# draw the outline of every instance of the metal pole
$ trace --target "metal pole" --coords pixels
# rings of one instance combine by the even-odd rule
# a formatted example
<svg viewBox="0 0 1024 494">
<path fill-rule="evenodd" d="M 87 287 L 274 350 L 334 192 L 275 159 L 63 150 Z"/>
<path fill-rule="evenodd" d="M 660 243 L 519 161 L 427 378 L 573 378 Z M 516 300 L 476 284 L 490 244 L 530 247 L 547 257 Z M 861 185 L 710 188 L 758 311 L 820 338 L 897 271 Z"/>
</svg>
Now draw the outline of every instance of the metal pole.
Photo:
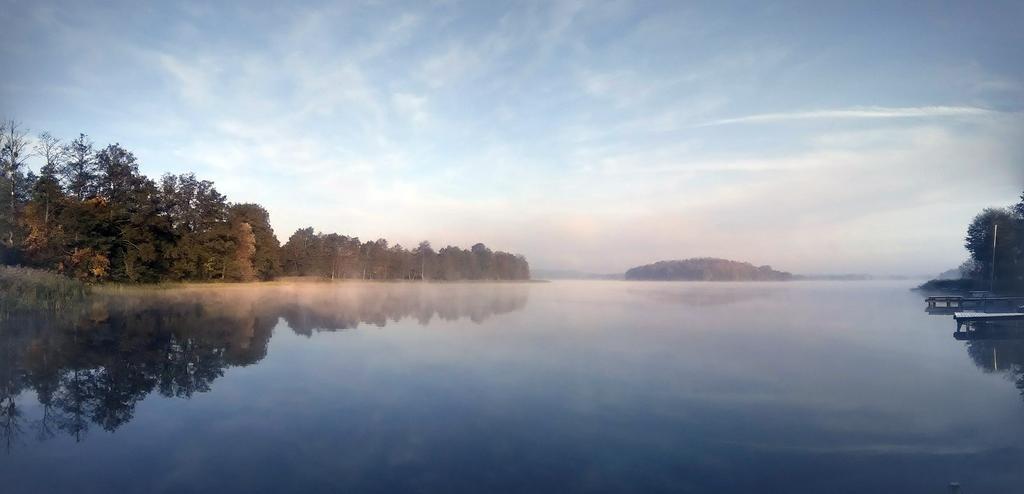
<svg viewBox="0 0 1024 494">
<path fill-rule="evenodd" d="M 998 225 L 994 225 L 993 239 L 992 256 L 991 266 L 990 281 L 990 292 L 994 292 L 995 265 L 996 251 L 996 244 L 998 232 Z"/>
</svg>

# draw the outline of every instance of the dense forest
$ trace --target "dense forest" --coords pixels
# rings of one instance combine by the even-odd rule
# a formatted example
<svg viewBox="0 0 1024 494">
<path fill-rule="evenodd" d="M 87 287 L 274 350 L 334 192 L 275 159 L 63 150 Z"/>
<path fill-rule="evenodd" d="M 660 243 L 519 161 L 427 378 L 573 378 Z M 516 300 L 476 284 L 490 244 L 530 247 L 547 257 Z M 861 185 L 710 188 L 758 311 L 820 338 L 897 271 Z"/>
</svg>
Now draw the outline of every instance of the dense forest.
<svg viewBox="0 0 1024 494">
<path fill-rule="evenodd" d="M 629 269 L 625 274 L 626 280 L 668 280 L 691 281 L 783 281 L 792 279 L 792 274 L 774 270 L 769 266 L 755 266 L 749 263 L 715 258 L 690 258 L 692 259 L 662 261 Z"/>
<path fill-rule="evenodd" d="M 48 269 L 88 282 L 235 281 L 268 280 L 281 275 L 304 275 L 334 278 L 458 280 L 473 279 L 529 279 L 529 266 L 522 256 L 491 250 L 479 243 L 467 250 L 449 246 L 435 252 L 426 241 L 412 251 L 383 240 L 361 242 L 358 238 L 334 234 L 315 234 L 311 228 L 300 229 L 281 247 L 264 208 L 257 204 L 229 202 L 210 181 L 198 179 L 194 174 L 166 174 L 156 181 L 141 174 L 136 156 L 117 143 L 98 148 L 84 133 L 67 143 L 45 132 L 33 138 L 15 121 L 0 122 L 0 264 Z M 27 161 L 33 156 L 41 163 L 38 174 L 29 169 Z"/>
</svg>

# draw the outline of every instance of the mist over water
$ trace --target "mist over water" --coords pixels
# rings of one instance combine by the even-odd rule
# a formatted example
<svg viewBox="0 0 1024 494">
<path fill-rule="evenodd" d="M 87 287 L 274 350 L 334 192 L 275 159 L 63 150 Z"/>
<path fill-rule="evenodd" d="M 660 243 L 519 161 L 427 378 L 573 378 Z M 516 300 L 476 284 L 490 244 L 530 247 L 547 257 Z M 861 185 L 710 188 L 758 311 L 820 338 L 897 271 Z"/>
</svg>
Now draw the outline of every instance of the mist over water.
<svg viewBox="0 0 1024 494">
<path fill-rule="evenodd" d="M 949 482 L 960 482 L 967 492 L 1010 492 L 1024 480 L 1024 402 L 1021 397 L 1024 353 L 1016 341 L 958 342 L 950 316 L 926 314 L 921 297 L 900 282 L 664 283 L 589 281 L 541 283 L 311 283 L 148 290 L 102 299 L 81 312 L 57 319 L 24 318 L 7 321 L 0 337 L 0 472 L 5 492 L 122 491 L 175 492 L 372 491 L 533 492 L 943 492 Z"/>
</svg>

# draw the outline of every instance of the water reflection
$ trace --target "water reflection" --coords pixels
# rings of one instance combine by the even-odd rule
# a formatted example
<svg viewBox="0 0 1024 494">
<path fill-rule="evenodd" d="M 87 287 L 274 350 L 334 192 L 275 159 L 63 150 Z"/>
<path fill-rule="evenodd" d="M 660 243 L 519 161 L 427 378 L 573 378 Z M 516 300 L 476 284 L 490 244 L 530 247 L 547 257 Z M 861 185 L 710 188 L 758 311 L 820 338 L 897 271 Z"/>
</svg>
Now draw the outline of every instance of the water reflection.
<svg viewBox="0 0 1024 494">
<path fill-rule="evenodd" d="M 985 330 L 976 330 L 969 333 L 965 332 L 955 333 L 958 338 L 965 340 L 966 350 L 975 365 L 985 373 L 1001 374 L 1014 383 L 1024 400 L 1024 334 L 1018 326 L 1000 326 L 989 328 Z"/>
<path fill-rule="evenodd" d="M 0 455 L 3 492 L 189 492 L 198 483 L 215 492 L 848 492 L 944 492 L 949 482 L 961 482 L 967 492 L 1014 492 L 1024 480 L 1024 410 L 1018 390 L 994 376 L 1020 377 L 1006 368 L 1021 358 L 971 342 L 978 361 L 994 370 L 980 373 L 961 342 L 950 338 L 954 322 L 921 313 L 919 296 L 897 283 L 708 284 L 619 282 L 556 282 L 533 285 L 430 285 L 372 284 L 302 288 L 268 286 L 265 291 L 161 292 L 161 303 L 129 297 L 82 312 L 62 331 L 28 320 L 0 340 L 0 370 L 5 424 L 14 452 Z"/>
<path fill-rule="evenodd" d="M 640 296 L 656 302 L 674 305 L 680 305 L 694 307 L 708 307 L 730 305 L 746 302 L 756 299 L 771 298 L 779 295 L 778 291 L 771 288 L 747 285 L 734 285 L 730 284 L 708 285 L 704 282 L 696 282 L 697 284 L 688 283 L 672 284 L 668 283 L 651 285 L 639 285 L 626 291 L 631 294 Z"/>
<path fill-rule="evenodd" d="M 962 330 L 959 323 L 953 337 L 966 343 L 966 349 L 972 360 L 983 372 L 1001 374 L 1013 382 L 1024 400 L 1024 324 L 1014 321 L 1001 322 L 995 321 L 966 322 L 966 329 Z"/>
<path fill-rule="evenodd" d="M 0 441 L 7 450 L 29 437 L 42 441 L 63 433 L 81 442 L 93 426 L 112 432 L 132 420 L 137 404 L 153 392 L 165 397 L 187 398 L 208 391 L 227 368 L 254 364 L 264 359 L 273 330 L 281 318 L 297 334 L 354 329 L 363 323 L 383 327 L 390 321 L 411 318 L 426 326 L 434 318 L 452 320 L 467 318 L 478 323 L 492 316 L 522 309 L 527 303 L 527 286 L 511 284 L 475 284 L 435 286 L 411 284 L 301 284 L 254 287 L 189 288 L 105 296 L 80 312 L 46 318 L 19 316 L 0 323 Z M 29 417 L 18 398 L 24 393 L 34 393 L 39 409 Z"/>
</svg>

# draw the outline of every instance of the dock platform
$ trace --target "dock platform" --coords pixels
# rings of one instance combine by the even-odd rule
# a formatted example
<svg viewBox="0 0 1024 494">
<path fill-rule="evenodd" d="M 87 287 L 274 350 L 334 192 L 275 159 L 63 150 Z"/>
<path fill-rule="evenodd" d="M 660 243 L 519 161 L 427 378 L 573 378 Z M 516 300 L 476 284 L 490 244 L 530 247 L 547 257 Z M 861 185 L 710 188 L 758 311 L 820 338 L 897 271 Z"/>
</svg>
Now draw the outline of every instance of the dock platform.
<svg viewBox="0 0 1024 494">
<path fill-rule="evenodd" d="M 978 308 L 993 305 L 1010 305 L 1015 307 L 1020 304 L 1024 304 L 1024 297 L 1020 296 L 995 296 L 975 297 L 953 296 L 930 296 L 925 299 L 928 310 L 941 309 L 945 309 L 966 308 L 971 307 Z"/>
<path fill-rule="evenodd" d="M 960 296 L 930 296 L 925 299 L 928 309 L 945 308 L 953 308 L 961 306 L 961 302 L 964 297 Z"/>
<path fill-rule="evenodd" d="M 1024 320 L 1024 312 L 991 313 L 977 312 L 955 312 L 954 317 L 957 323 L 957 331 L 959 332 L 962 326 L 980 322 L 994 322 L 1015 321 Z"/>
</svg>

